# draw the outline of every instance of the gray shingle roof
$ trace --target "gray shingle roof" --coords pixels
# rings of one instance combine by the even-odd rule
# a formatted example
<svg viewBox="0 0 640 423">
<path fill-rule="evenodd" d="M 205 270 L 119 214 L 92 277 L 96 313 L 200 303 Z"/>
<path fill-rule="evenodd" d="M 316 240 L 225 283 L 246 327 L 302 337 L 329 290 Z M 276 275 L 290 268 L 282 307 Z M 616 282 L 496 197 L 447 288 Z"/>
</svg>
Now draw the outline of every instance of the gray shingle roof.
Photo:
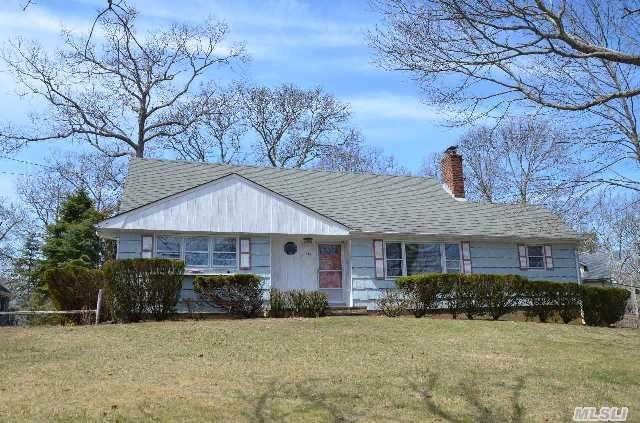
<svg viewBox="0 0 640 423">
<path fill-rule="evenodd" d="M 541 207 L 522 207 L 515 205 L 491 204 L 457 200 L 447 193 L 436 179 L 432 178 L 321 171 L 317 170 L 286 169 L 199 163 L 183 161 L 140 159 L 131 159 L 121 209 L 122 213 L 233 173 L 238 174 L 334 220 L 357 232 L 470 236 L 575 240 L 579 238 L 578 234 L 569 228 L 555 215 Z"/>
<path fill-rule="evenodd" d="M 580 263 L 585 267 L 584 274 L 582 278 L 583 282 L 598 281 L 610 281 L 611 277 L 609 266 L 609 256 L 605 253 L 595 252 L 597 253 L 581 253 L 579 257 Z"/>
</svg>

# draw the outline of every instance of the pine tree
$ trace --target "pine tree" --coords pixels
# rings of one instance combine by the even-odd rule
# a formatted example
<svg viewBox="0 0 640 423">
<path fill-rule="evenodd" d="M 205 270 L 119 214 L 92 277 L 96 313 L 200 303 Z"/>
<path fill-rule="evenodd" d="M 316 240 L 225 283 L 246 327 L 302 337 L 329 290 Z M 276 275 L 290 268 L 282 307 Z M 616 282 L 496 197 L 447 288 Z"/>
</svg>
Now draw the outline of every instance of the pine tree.
<svg viewBox="0 0 640 423">
<path fill-rule="evenodd" d="M 20 256 L 13 261 L 13 266 L 10 281 L 11 290 L 15 295 L 15 301 L 20 305 L 28 303 L 33 293 L 40 288 L 42 283 L 40 275 L 41 263 L 40 244 L 36 232 L 29 232 L 20 251 Z"/>
<path fill-rule="evenodd" d="M 100 264 L 101 256 L 101 243 L 96 233 L 96 223 L 103 219 L 104 215 L 96 210 L 92 201 L 85 190 L 81 189 L 67 199 L 62 208 L 60 216 L 57 222 L 47 227 L 47 235 L 42 250 L 44 257 L 43 270 L 71 261 L 82 260 L 89 267 L 96 267 Z"/>
</svg>

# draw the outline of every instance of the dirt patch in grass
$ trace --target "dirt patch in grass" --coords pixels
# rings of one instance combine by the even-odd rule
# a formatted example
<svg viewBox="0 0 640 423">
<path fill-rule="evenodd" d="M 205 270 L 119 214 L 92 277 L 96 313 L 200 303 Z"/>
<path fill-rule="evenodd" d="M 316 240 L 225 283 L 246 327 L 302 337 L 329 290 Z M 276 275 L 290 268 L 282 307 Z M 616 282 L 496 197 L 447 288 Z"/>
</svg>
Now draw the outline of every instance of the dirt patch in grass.
<svg viewBox="0 0 640 423">
<path fill-rule="evenodd" d="M 210 320 L 75 327 L 0 328 L 0 420 L 128 421 L 154 419 L 162 421 L 439 421 L 570 421 L 575 406 L 589 405 L 629 406 L 631 422 L 640 415 L 640 332 L 630 330 L 519 322 L 503 322 L 402 318 L 362 317 L 305 319 Z"/>
</svg>

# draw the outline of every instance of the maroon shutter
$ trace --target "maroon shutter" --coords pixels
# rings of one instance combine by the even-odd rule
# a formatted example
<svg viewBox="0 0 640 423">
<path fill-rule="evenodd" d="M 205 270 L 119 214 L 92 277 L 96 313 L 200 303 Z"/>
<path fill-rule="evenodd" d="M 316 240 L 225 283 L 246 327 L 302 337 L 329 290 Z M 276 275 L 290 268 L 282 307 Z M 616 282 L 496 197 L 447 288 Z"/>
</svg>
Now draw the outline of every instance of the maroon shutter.
<svg viewBox="0 0 640 423">
<path fill-rule="evenodd" d="M 554 265 L 553 264 L 552 248 L 550 245 L 546 245 L 542 248 L 544 248 L 544 257 L 545 269 L 549 270 L 553 270 Z"/>
<path fill-rule="evenodd" d="M 523 245 L 518 245 L 519 263 L 520 269 L 525 270 L 529 269 L 528 268 L 527 247 Z"/>
<path fill-rule="evenodd" d="M 461 244 L 462 272 L 465 273 L 472 273 L 472 264 L 471 259 L 470 242 L 468 241 L 462 241 Z"/>
<path fill-rule="evenodd" d="M 375 277 L 378 279 L 384 279 L 384 259 L 383 240 L 373 240 L 373 250 L 375 270 Z"/>
<path fill-rule="evenodd" d="M 247 270 L 251 269 L 251 240 L 248 238 L 240 238 L 240 270 Z"/>
<path fill-rule="evenodd" d="M 152 235 L 143 235 L 141 239 L 141 257 L 144 258 L 152 258 L 153 256 L 153 246 L 154 240 Z"/>
</svg>

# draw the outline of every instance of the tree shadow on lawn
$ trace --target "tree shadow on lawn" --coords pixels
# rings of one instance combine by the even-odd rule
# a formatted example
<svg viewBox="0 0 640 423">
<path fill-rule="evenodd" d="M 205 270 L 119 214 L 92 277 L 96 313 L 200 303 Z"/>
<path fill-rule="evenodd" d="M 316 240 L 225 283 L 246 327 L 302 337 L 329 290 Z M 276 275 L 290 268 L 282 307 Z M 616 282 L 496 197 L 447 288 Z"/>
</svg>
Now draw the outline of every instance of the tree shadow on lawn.
<svg viewBox="0 0 640 423">
<path fill-rule="evenodd" d="M 471 415 L 456 416 L 437 403 L 433 397 L 437 388 L 439 376 L 432 372 L 427 372 L 418 380 L 409 380 L 408 385 L 420 399 L 426 411 L 431 415 L 437 416 L 448 422 L 461 423 L 468 422 L 470 417 L 474 421 L 491 423 L 500 421 L 523 422 L 523 408 L 520 402 L 521 393 L 525 382 L 524 376 L 518 377 L 515 384 L 511 388 L 510 408 L 511 412 L 507 413 L 499 408 L 490 406 L 477 387 L 482 385 L 485 381 L 478 380 L 474 377 L 469 377 L 458 384 L 458 393 L 472 410 Z M 505 384 L 501 385 L 506 388 Z"/>
<path fill-rule="evenodd" d="M 247 399 L 255 404 L 250 420 L 262 423 L 274 421 L 300 421 L 313 417 L 327 421 L 342 422 L 353 421 L 354 419 L 345 417 L 333 404 L 339 403 L 338 394 L 332 399 L 326 394 L 312 388 L 316 386 L 322 386 L 322 381 L 310 379 L 301 384 L 271 382 L 258 398 Z"/>
<path fill-rule="evenodd" d="M 246 411 L 253 414 L 248 416 L 249 420 L 264 423 L 274 421 L 290 421 L 315 420 L 339 422 L 347 422 L 369 420 L 379 414 L 379 410 L 371 410 L 373 415 L 361 416 L 345 413 L 344 408 L 339 406 L 346 400 L 344 392 L 333 391 L 329 392 L 321 392 L 317 387 L 327 385 L 327 381 L 310 379 L 300 383 L 286 383 L 270 382 L 258 397 L 244 398 L 248 403 L 253 405 L 252 409 Z M 416 399 L 408 404 L 417 414 L 426 417 L 438 417 L 447 422 L 462 423 L 470 421 L 487 422 L 491 423 L 500 421 L 523 422 L 523 408 L 520 402 L 520 397 L 525 381 L 524 376 L 518 377 L 515 384 L 509 387 L 502 385 L 511 390 L 508 410 L 492 406 L 477 388 L 484 383 L 474 378 L 469 378 L 459 383 L 457 393 L 471 409 L 471 414 L 454 415 L 434 399 L 434 394 L 438 388 L 439 375 L 427 371 L 424 376 L 407 381 L 407 389 Z M 349 398 L 350 402 L 359 400 L 356 394 L 356 398 Z M 397 412 L 402 413 L 403 408 L 398 408 Z"/>
</svg>

